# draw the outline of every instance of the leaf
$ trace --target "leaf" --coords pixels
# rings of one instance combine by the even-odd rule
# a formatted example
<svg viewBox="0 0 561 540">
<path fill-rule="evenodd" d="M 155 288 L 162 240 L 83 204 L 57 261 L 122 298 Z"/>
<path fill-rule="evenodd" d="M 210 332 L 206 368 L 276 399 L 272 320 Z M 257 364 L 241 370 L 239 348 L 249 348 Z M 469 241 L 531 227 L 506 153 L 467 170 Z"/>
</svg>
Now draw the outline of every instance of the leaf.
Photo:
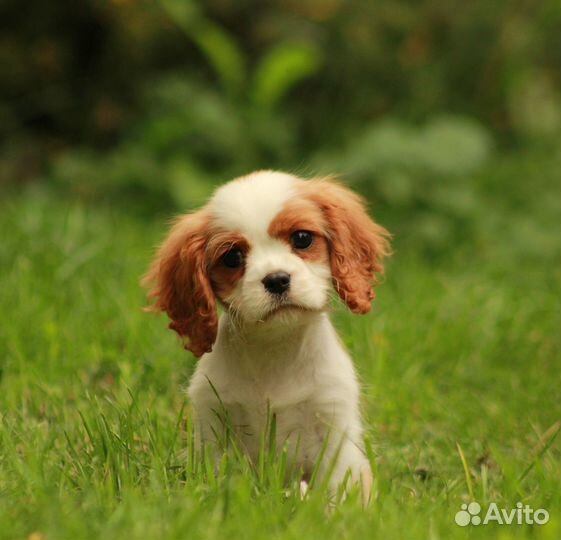
<svg viewBox="0 0 561 540">
<path fill-rule="evenodd" d="M 316 72 L 321 64 L 322 59 L 317 49 L 308 44 L 282 43 L 268 51 L 259 64 L 254 75 L 252 87 L 252 100 L 258 106 L 265 109 L 272 109 L 277 106 L 284 96 L 301 81 Z"/>
<path fill-rule="evenodd" d="M 456 446 L 462 463 L 463 470 L 465 475 L 466 483 L 471 501 L 475 500 L 474 495 L 473 487 L 471 478 L 471 474 L 464 454 L 459 442 L 456 442 Z"/>
<path fill-rule="evenodd" d="M 183 0 L 160 0 L 161 5 L 175 22 L 185 33 L 201 50 L 221 81 L 225 92 L 231 96 L 239 95 L 245 86 L 246 76 L 245 60 L 241 50 L 233 37 L 224 29 L 203 15 L 195 2 Z"/>
</svg>

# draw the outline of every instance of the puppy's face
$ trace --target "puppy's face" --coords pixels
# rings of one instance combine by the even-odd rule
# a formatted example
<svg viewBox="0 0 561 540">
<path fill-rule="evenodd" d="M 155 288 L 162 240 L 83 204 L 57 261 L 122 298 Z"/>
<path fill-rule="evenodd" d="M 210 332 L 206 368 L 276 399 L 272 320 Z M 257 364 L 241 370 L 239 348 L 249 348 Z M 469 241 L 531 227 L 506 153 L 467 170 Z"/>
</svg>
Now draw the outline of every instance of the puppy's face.
<svg viewBox="0 0 561 540">
<path fill-rule="evenodd" d="M 370 310 L 375 273 L 382 271 L 381 260 L 388 253 L 387 232 L 368 218 L 360 199 L 346 188 L 327 180 L 304 180 L 282 173 L 262 171 L 235 180 L 220 188 L 205 207 L 196 213 L 179 218 L 160 250 L 144 281 L 154 285 L 150 295 L 157 299 L 153 309 L 166 311 L 172 320 L 170 327 L 188 338 L 187 346 L 197 357 L 211 349 L 217 333 L 216 298 L 238 320 L 247 325 L 295 324 L 308 313 L 324 310 L 328 304 L 330 290 L 333 286 L 352 311 L 363 314 Z"/>
<path fill-rule="evenodd" d="M 235 316 L 249 323 L 289 322 L 307 310 L 316 311 L 326 308 L 331 281 L 326 225 L 320 209 L 303 195 L 299 182 L 290 176 L 278 173 L 261 173 L 232 182 L 219 189 L 207 207 L 215 234 L 211 234 L 208 245 L 211 283 L 217 297 Z"/>
</svg>

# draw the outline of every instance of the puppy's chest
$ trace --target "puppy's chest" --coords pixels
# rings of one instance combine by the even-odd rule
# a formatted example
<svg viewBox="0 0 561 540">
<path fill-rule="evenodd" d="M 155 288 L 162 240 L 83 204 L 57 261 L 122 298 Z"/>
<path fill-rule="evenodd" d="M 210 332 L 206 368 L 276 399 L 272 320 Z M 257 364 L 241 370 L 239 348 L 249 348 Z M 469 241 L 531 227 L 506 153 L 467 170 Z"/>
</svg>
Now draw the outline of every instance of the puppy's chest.
<svg viewBox="0 0 561 540">
<path fill-rule="evenodd" d="M 221 405 L 232 427 L 243 442 L 250 454 L 256 454 L 262 442 L 263 433 L 268 430 L 275 432 L 277 445 L 280 447 L 287 443 L 291 445 L 297 440 L 306 447 L 320 443 L 325 433 L 325 426 L 331 423 L 333 414 L 333 404 L 319 397 L 317 383 L 311 373 L 307 376 L 302 378 L 268 377 L 264 379 L 245 376 L 234 383 L 226 384 L 221 390 L 217 389 L 222 399 Z"/>
<path fill-rule="evenodd" d="M 249 378 L 232 385 L 228 385 L 222 391 L 222 401 L 229 414 L 238 421 L 240 425 L 244 423 L 250 426 L 252 431 L 256 430 L 267 422 L 267 416 L 274 415 L 278 427 L 288 424 L 301 424 L 307 422 L 309 418 L 320 412 L 315 402 L 316 394 L 314 386 L 310 381 L 302 381 L 298 383 L 291 381 L 269 379 L 265 381 Z"/>
<path fill-rule="evenodd" d="M 327 426 L 330 422 L 329 417 L 329 411 L 319 406 L 312 398 L 297 403 L 280 405 L 270 401 L 258 403 L 237 402 L 225 404 L 230 423 L 246 450 L 253 456 L 257 456 L 264 439 L 264 434 L 268 438 L 273 433 L 275 434 L 276 444 L 278 448 L 287 446 L 292 449 L 300 447 L 306 450 L 320 446 L 327 431 Z"/>
</svg>

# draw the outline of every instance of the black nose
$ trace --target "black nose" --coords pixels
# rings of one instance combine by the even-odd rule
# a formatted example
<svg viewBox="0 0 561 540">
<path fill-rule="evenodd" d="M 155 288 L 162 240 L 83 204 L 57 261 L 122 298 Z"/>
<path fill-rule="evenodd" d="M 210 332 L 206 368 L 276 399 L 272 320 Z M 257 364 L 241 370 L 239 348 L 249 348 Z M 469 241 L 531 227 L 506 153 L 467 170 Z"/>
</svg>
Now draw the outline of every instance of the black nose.
<svg viewBox="0 0 561 540">
<path fill-rule="evenodd" d="M 268 274 L 262 281 L 266 290 L 271 293 L 278 295 L 282 294 L 287 291 L 290 285 L 290 275 L 285 272 L 273 272 L 275 273 Z"/>
</svg>

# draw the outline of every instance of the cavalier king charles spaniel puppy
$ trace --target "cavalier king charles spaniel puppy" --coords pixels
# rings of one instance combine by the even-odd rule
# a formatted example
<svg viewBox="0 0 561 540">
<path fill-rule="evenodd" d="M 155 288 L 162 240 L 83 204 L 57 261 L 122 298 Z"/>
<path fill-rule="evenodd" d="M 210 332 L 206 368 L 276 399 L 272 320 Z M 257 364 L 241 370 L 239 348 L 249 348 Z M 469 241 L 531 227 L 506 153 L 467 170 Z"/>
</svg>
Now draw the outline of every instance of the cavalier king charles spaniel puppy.
<svg viewBox="0 0 561 540">
<path fill-rule="evenodd" d="M 378 274 L 383 271 L 382 259 L 389 254 L 388 232 L 368 217 L 361 199 L 347 188 L 329 179 L 304 180 L 282 172 L 260 171 L 236 179 L 220 187 L 201 210 L 179 217 L 161 246 L 144 280 L 155 303 L 150 309 L 166 312 L 171 321 L 170 326 L 199 360 L 187 391 L 194 408 L 196 437 L 200 444 L 222 453 L 224 436 L 230 437 L 253 460 L 257 461 L 270 420 L 274 416 L 275 449 L 285 449 L 290 470 L 300 472 L 304 489 L 317 466 L 316 477 L 324 480 L 333 495 L 341 485 L 362 484 L 363 498 L 369 498 L 372 474 L 363 446 L 363 430 L 359 408 L 359 386 L 353 364 L 328 317 L 330 293 L 333 289 L 353 313 L 364 314 L 370 311 Z M 219 319 L 218 303 L 223 312 Z"/>
</svg>

